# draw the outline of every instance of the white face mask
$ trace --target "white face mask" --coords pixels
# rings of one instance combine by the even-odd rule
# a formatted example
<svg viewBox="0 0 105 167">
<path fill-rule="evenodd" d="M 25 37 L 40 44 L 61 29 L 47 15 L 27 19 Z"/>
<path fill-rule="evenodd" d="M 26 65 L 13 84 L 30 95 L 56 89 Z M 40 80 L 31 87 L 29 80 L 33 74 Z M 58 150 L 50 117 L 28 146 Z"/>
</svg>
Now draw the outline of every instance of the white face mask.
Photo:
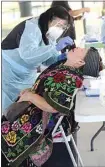
<svg viewBox="0 0 105 167">
<path fill-rule="evenodd" d="M 64 30 L 60 27 L 54 26 L 52 26 L 52 28 L 51 26 L 46 34 L 49 41 L 55 42 L 62 34 Z"/>
</svg>

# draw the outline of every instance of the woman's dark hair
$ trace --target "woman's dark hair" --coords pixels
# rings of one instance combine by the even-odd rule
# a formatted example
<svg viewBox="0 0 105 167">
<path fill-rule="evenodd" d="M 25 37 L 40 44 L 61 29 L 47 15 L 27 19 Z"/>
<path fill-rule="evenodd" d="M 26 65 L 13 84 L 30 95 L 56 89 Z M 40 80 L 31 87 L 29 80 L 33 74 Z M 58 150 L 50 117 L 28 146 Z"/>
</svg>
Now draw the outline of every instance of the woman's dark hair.
<svg viewBox="0 0 105 167">
<path fill-rule="evenodd" d="M 100 62 L 101 64 L 100 59 L 100 55 L 98 51 L 98 50 L 93 47 L 92 47 L 90 48 L 89 48 L 86 54 L 85 61 L 86 65 L 85 63 L 83 70 L 83 74 L 86 75 L 94 77 L 98 77 L 99 76 L 100 66 L 101 65 Z"/>
<path fill-rule="evenodd" d="M 67 11 L 71 10 L 70 5 L 69 7 L 68 1 L 53 1 L 51 5 L 51 7 L 60 6 L 64 7 Z"/>
<path fill-rule="evenodd" d="M 39 27 L 42 33 L 42 37 L 44 41 L 44 42 L 47 46 L 48 44 L 49 43 L 47 38 L 46 37 L 46 33 L 48 30 L 48 26 L 49 22 L 53 20 L 54 17 L 57 17 L 61 19 L 67 20 L 68 24 L 70 24 L 70 20 L 71 18 L 69 14 L 66 9 L 60 6 L 55 6 L 57 7 L 53 7 L 49 9 L 45 12 L 40 15 L 38 25 L 39 23 Z"/>
</svg>

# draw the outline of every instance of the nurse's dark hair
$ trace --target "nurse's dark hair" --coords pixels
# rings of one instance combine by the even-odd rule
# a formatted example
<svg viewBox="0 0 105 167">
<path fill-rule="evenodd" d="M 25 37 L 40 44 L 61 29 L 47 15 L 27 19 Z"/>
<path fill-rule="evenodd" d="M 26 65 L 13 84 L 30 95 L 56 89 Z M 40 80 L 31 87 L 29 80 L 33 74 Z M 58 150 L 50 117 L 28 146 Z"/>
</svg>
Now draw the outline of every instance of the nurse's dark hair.
<svg viewBox="0 0 105 167">
<path fill-rule="evenodd" d="M 56 6 L 58 7 L 53 7 L 49 9 L 45 12 L 40 15 L 38 25 L 39 23 L 39 27 L 41 31 L 43 40 L 46 45 L 48 45 L 48 43 L 49 43 L 47 38 L 46 37 L 46 33 L 48 30 L 48 26 L 50 21 L 52 21 L 54 17 L 57 17 L 61 19 L 67 20 L 69 26 L 70 22 L 70 20 L 71 18 L 69 14 L 66 9 L 60 6 Z"/>
</svg>

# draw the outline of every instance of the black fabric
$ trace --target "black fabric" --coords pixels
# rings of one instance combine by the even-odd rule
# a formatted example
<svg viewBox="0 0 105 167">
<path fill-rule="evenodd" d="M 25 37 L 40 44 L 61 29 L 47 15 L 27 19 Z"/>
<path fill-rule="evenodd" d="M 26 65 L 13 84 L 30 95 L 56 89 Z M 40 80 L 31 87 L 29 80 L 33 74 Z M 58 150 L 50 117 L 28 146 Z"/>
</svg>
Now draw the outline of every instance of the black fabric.
<svg viewBox="0 0 105 167">
<path fill-rule="evenodd" d="M 1 152 L 1 167 L 11 167 L 3 154 Z M 29 159 L 25 160 L 21 163 L 22 164 L 18 166 L 20 167 L 29 167 L 28 160 Z"/>
<path fill-rule="evenodd" d="M 71 17 L 71 24 L 69 25 L 71 25 L 69 29 L 63 34 L 63 37 L 70 36 L 74 41 L 76 38 L 76 36 L 74 23 L 74 19 L 75 18 Z M 68 12 L 71 10 L 72 10 L 69 5 L 68 2 L 69 1 L 53 1 L 51 5 L 51 7 L 57 6 L 61 6 L 65 8 Z"/>
<path fill-rule="evenodd" d="M 70 5 L 69 7 L 68 1 L 53 1 L 51 5 L 51 7 L 58 6 L 64 6 L 62 7 L 66 8 L 67 11 L 71 10 Z"/>
<path fill-rule="evenodd" d="M 65 143 L 54 143 L 53 150 L 52 154 L 48 161 L 43 165 L 40 167 L 73 167 L 72 161 L 68 153 Z M 33 166 L 31 167 L 36 167 L 32 162 L 30 159 L 28 159 L 24 161 L 23 162 L 19 167 L 28 167 L 32 164 Z M 1 167 L 10 167 L 8 164 L 8 163 L 3 154 L 1 154 L 1 165 L 2 163 Z M 62 152 L 63 154 L 63 159 L 62 156 Z M 70 146 L 71 146 L 71 145 L 69 142 Z M 75 152 L 74 155 L 75 157 Z"/>
<path fill-rule="evenodd" d="M 66 147 L 65 143 L 54 143 L 53 151 L 51 156 L 47 162 L 43 165 L 41 166 L 44 167 L 73 167 L 73 165 L 70 157 Z"/>
<path fill-rule="evenodd" d="M 19 46 L 21 37 L 25 28 L 25 25 L 26 21 L 24 21 L 22 22 L 15 27 L 7 36 L 2 42 L 1 45 L 1 49 L 5 50 L 18 48 Z"/>
</svg>

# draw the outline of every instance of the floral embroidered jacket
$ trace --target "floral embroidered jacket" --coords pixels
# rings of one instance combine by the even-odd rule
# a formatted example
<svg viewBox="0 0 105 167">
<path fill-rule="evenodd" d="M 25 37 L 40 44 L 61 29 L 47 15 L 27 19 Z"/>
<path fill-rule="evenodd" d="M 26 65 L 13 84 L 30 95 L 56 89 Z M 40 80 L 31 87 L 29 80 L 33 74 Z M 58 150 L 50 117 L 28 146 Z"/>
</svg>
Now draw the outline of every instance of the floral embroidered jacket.
<svg viewBox="0 0 105 167">
<path fill-rule="evenodd" d="M 76 90 L 81 87 L 83 78 L 82 75 L 82 69 L 74 69 L 63 65 L 65 61 L 61 61 L 56 63 L 52 65 L 40 74 L 32 88 L 32 91 L 40 95 L 45 98 L 45 99 L 52 107 L 58 111 L 58 113 L 54 114 L 49 114 L 40 110 L 40 109 L 33 105 L 27 109 L 27 111 L 15 121 L 16 122 L 11 123 L 5 118 L 3 118 L 1 127 L 2 135 L 1 142 L 2 140 L 2 152 L 9 162 L 13 162 L 17 160 L 17 164 L 20 160 L 20 162 L 30 154 L 34 149 L 38 143 L 42 133 L 48 134 L 54 127 L 57 121 L 61 114 L 63 114 L 66 116 L 63 121 L 63 125 L 65 129 L 66 133 L 68 133 L 68 129 L 70 128 L 69 123 L 70 116 L 75 106 L 75 96 L 77 91 Z"/>
</svg>

